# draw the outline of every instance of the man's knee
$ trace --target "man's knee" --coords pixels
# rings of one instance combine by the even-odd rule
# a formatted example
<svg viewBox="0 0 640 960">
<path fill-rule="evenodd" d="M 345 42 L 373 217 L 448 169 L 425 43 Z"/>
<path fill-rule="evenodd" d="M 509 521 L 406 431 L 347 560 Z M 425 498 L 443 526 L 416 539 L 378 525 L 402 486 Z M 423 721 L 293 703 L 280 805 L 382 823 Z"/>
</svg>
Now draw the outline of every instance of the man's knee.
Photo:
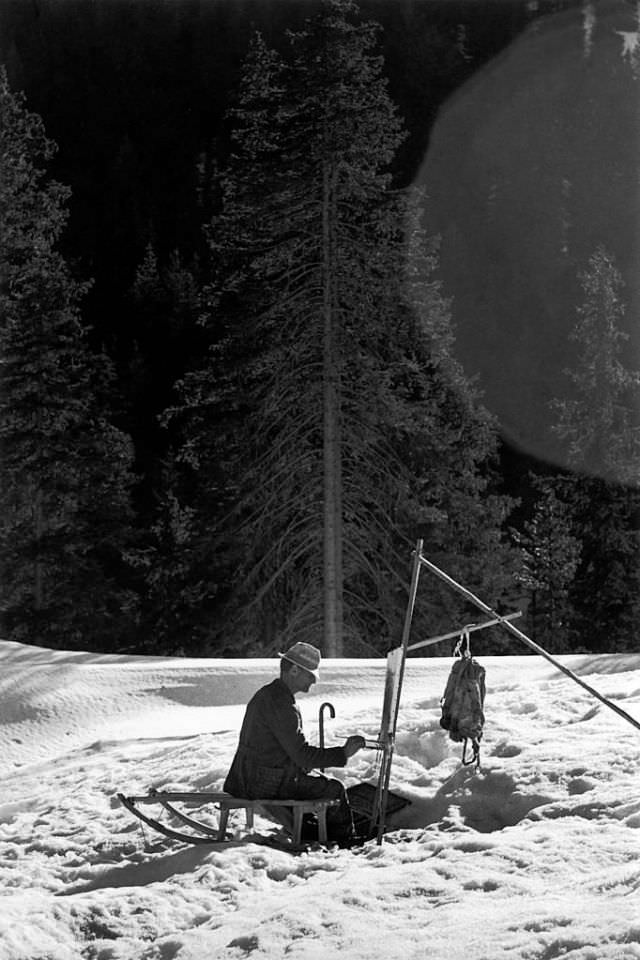
<svg viewBox="0 0 640 960">
<path fill-rule="evenodd" d="M 346 794 L 344 786 L 338 779 L 327 779 L 327 786 L 325 795 L 326 799 L 337 800 L 335 799 L 343 800 L 346 798 Z"/>
<path fill-rule="evenodd" d="M 289 791 L 289 795 L 294 798 L 314 800 L 339 800 L 344 801 L 346 797 L 344 786 L 339 780 L 322 776 L 307 776 L 298 779 L 293 788 Z"/>
</svg>

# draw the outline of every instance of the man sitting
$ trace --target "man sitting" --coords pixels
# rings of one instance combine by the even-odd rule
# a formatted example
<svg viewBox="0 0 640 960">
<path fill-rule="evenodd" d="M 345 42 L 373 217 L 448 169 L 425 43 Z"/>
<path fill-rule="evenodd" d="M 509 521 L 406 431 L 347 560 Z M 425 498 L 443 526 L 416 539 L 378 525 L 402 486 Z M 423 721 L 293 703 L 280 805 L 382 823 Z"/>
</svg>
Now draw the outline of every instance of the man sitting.
<svg viewBox="0 0 640 960">
<path fill-rule="evenodd" d="M 344 786 L 340 781 L 322 776 L 310 776 L 309 771 L 317 767 L 344 767 L 349 758 L 366 745 L 362 736 L 349 736 L 341 747 L 321 748 L 310 745 L 304 737 L 300 712 L 295 700 L 295 693 L 307 692 L 319 676 L 320 651 L 310 644 L 298 642 L 281 655 L 280 677 L 260 689 L 248 703 L 240 734 L 238 747 L 224 785 L 224 790 L 234 796 L 252 799 L 290 799 L 294 800 L 337 799 L 341 803 L 327 809 L 327 830 L 329 838 L 342 846 L 350 846 L 354 841 L 353 818 Z"/>
</svg>

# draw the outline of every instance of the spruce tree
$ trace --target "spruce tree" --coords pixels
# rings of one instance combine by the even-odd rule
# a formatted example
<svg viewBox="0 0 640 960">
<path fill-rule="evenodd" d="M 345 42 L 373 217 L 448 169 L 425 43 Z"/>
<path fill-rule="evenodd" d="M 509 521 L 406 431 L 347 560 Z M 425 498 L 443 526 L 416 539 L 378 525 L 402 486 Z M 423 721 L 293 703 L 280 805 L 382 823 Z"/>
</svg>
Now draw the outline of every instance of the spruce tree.
<svg viewBox="0 0 640 960">
<path fill-rule="evenodd" d="M 88 285 L 76 281 L 56 246 L 66 222 L 67 189 L 48 177 L 47 168 L 56 147 L 47 139 L 41 119 L 26 109 L 23 96 L 11 93 L 5 71 L 0 71 L 0 310 L 0 511 L 0 591 L 4 638 L 61 646 L 111 650 L 134 638 L 137 599 L 127 585 L 128 570 L 123 556 L 131 540 L 132 450 L 130 440 L 107 419 L 106 405 L 112 385 L 111 370 L 106 357 L 92 354 L 79 309 Z"/>
<path fill-rule="evenodd" d="M 204 367 L 182 382 L 181 402 L 173 413 L 186 431 L 182 459 L 193 468 L 198 524 L 209 533 L 209 555 L 225 558 L 225 641 L 230 648 L 268 651 L 295 638 L 315 642 L 330 656 L 383 650 L 398 637 L 404 611 L 413 544 L 424 522 L 448 516 L 446 542 L 459 568 L 493 552 L 496 565 L 487 564 L 502 594 L 508 579 L 499 528 L 507 503 L 488 494 L 496 432 L 451 354 L 450 310 L 434 277 L 438 255 L 425 238 L 420 219 L 421 199 L 395 192 L 389 169 L 403 136 L 402 125 L 387 91 L 374 23 L 361 23 L 353 3 L 328 0 L 300 33 L 289 35 L 288 55 L 282 58 L 256 36 L 249 53 L 232 122 L 232 151 L 223 182 L 222 212 L 208 228 L 215 274 L 208 295 L 209 322 L 218 340 Z"/>
<path fill-rule="evenodd" d="M 185 263 L 179 251 L 173 250 L 167 257 L 165 263 L 160 263 L 153 243 L 149 243 L 136 273 L 130 294 L 131 311 L 136 337 L 126 369 L 126 392 L 130 414 L 136 434 L 138 458 L 145 468 L 144 490 L 154 490 L 163 469 L 161 465 L 171 441 L 170 434 L 163 431 L 158 421 L 159 416 L 171 400 L 175 382 L 200 354 L 205 346 L 197 322 L 200 304 L 197 258 L 191 264 Z"/>
<path fill-rule="evenodd" d="M 603 247 L 596 249 L 580 278 L 584 296 L 571 337 L 576 345 L 576 361 L 568 373 L 573 395 L 554 404 L 557 414 L 556 432 L 566 446 L 568 463 L 575 475 L 569 480 L 558 480 L 558 492 L 572 512 L 575 534 L 581 542 L 581 556 L 571 594 L 574 643 L 598 651 L 630 649 L 635 642 L 635 633 L 640 613 L 640 425 L 638 421 L 640 375 L 626 367 L 621 358 L 627 335 L 622 328 L 625 309 L 622 293 L 623 282 L 612 255 Z"/>
<path fill-rule="evenodd" d="M 524 523 L 522 532 L 513 531 L 522 553 L 522 570 L 519 578 L 528 596 L 527 622 L 535 641 L 552 652 L 566 652 L 572 645 L 571 629 L 573 614 L 571 599 L 573 585 L 581 554 L 581 541 L 576 537 L 573 511 L 570 505 L 571 478 L 555 476 L 535 477 L 533 484 L 536 495 L 531 519 Z"/>
<path fill-rule="evenodd" d="M 197 556 L 198 533 L 193 527 L 194 509 L 184 502 L 188 493 L 183 484 L 184 474 L 174 464 L 176 438 L 165 422 L 156 404 L 169 401 L 175 380 L 203 349 L 203 333 L 197 322 L 200 306 L 197 261 L 187 267 L 178 252 L 172 252 L 165 266 L 161 264 L 151 242 L 136 273 L 131 293 L 138 327 L 144 340 L 142 372 L 134 371 L 132 378 L 140 393 L 146 387 L 151 398 L 143 407 L 148 423 L 145 431 L 154 433 L 152 446 L 154 453 L 147 465 L 144 534 L 137 549 L 132 554 L 132 560 L 144 584 L 141 606 L 140 648 L 158 654 L 195 653 L 202 649 L 202 622 L 210 621 L 212 612 L 207 603 L 209 589 L 215 597 L 216 591 L 210 582 L 211 572 L 208 557 L 202 567 Z M 149 348 L 154 339 L 170 347 L 158 357 Z M 141 411 L 139 399 L 134 408 Z"/>
</svg>

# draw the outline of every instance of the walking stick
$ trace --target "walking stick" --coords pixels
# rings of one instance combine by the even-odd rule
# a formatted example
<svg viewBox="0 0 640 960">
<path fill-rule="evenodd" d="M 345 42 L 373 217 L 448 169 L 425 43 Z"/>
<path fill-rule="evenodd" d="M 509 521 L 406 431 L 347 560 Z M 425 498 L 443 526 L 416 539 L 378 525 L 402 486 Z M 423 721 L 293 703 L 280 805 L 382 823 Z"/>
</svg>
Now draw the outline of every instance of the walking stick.
<svg viewBox="0 0 640 960">
<path fill-rule="evenodd" d="M 320 747 L 324 749 L 324 709 L 328 707 L 331 719 L 335 718 L 335 710 L 333 706 L 330 702 L 324 702 L 319 709 L 319 720 L 320 742 Z M 324 767 L 321 767 L 321 772 L 324 772 Z"/>
</svg>

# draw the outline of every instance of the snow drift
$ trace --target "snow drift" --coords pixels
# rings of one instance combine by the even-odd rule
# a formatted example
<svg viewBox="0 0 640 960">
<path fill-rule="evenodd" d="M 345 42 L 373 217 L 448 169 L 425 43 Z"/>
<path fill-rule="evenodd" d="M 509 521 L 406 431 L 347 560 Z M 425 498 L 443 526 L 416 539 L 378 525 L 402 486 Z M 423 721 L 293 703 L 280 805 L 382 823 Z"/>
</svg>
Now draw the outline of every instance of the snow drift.
<svg viewBox="0 0 640 960">
<path fill-rule="evenodd" d="M 640 799 L 637 792 L 640 733 L 545 661 L 533 656 L 480 658 L 487 671 L 486 721 L 480 772 L 460 766 L 460 750 L 439 726 L 439 703 L 452 659 L 411 659 L 407 662 L 391 786 L 412 803 L 394 817 L 381 847 L 373 841 L 354 851 L 311 852 L 297 856 L 242 840 L 244 817 L 234 820 L 238 840 L 223 849 L 174 844 L 146 830 L 117 802 L 116 792 L 141 793 L 150 789 L 219 790 L 232 757 L 245 704 L 252 692 L 275 675 L 277 660 L 192 660 L 71 653 L 0 643 L 0 960 L 196 960 L 282 958 L 365 960 L 380 954 L 391 960 L 555 960 L 629 960 L 640 957 Z M 319 704 L 330 700 L 337 713 L 324 727 L 327 745 L 351 733 L 377 738 L 386 663 L 381 660 L 325 661 L 318 686 L 299 699 L 309 740 L 317 740 Z M 640 719 L 640 655 L 566 656 L 561 661 L 636 718 Z M 348 783 L 376 780 L 377 753 L 362 750 L 344 770 L 330 771 Z M 265 834 L 274 826 L 258 818 Z"/>
</svg>

